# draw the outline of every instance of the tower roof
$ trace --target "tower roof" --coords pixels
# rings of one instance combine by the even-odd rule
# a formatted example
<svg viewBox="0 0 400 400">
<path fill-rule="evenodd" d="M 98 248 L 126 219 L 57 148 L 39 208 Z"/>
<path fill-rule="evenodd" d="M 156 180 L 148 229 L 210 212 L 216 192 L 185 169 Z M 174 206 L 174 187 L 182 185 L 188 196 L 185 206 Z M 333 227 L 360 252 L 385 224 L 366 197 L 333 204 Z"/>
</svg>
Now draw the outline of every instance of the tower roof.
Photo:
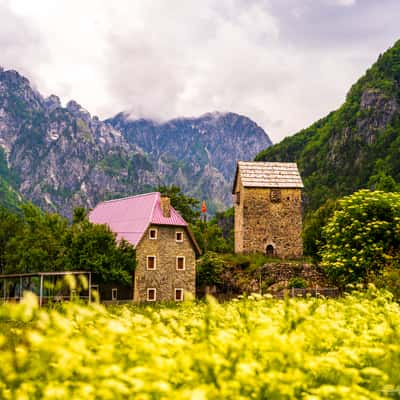
<svg viewBox="0 0 400 400">
<path fill-rule="evenodd" d="M 250 162 L 238 161 L 233 187 L 233 192 L 234 194 L 238 177 L 240 175 L 240 181 L 244 187 L 254 187 L 277 188 L 303 188 L 304 186 L 296 163 L 268 162 Z"/>
</svg>

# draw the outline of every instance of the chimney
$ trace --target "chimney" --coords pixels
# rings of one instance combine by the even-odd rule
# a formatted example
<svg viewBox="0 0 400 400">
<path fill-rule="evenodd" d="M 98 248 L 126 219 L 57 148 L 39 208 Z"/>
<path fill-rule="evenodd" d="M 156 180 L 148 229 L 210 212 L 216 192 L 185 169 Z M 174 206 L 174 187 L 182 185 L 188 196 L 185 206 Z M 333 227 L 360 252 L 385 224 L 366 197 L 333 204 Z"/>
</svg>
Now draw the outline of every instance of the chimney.
<svg viewBox="0 0 400 400">
<path fill-rule="evenodd" d="M 161 196 L 160 201 L 162 212 L 164 217 L 166 218 L 170 218 L 171 214 L 170 209 L 170 198 L 166 196 Z"/>
</svg>

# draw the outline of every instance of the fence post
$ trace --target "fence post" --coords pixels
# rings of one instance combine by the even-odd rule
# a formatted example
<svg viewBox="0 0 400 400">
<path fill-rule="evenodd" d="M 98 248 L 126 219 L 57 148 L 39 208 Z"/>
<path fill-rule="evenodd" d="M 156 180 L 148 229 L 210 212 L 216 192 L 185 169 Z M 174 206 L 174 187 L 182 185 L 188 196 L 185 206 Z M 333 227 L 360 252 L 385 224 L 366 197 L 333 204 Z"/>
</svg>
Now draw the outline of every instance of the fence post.
<svg viewBox="0 0 400 400">
<path fill-rule="evenodd" d="M 88 303 L 91 303 L 91 271 L 89 271 L 89 275 L 88 290 L 88 297 L 89 295 Z"/>
<path fill-rule="evenodd" d="M 41 274 L 40 277 L 40 285 L 39 300 L 39 304 L 40 308 L 42 306 L 43 292 L 43 274 Z"/>
</svg>

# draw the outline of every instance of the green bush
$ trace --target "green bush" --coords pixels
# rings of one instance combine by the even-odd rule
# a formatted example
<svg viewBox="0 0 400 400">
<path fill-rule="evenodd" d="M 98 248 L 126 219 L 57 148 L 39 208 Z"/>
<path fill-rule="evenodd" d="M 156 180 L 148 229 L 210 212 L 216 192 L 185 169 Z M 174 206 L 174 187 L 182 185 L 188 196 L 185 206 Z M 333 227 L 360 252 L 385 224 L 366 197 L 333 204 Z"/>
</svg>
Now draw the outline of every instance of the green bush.
<svg viewBox="0 0 400 400">
<path fill-rule="evenodd" d="M 322 259 L 321 263 L 330 279 L 336 284 L 343 286 L 347 284 L 360 282 L 367 283 L 379 276 L 387 266 L 396 264 L 400 259 L 400 193 L 387 193 L 378 191 L 361 190 L 349 196 L 345 197 L 339 201 L 339 208 L 324 228 L 322 233 L 325 243 L 320 252 Z"/>
<path fill-rule="evenodd" d="M 303 278 L 299 277 L 294 277 L 290 279 L 288 283 L 288 288 L 299 288 L 304 289 L 302 288 L 307 288 L 307 283 Z"/>
</svg>

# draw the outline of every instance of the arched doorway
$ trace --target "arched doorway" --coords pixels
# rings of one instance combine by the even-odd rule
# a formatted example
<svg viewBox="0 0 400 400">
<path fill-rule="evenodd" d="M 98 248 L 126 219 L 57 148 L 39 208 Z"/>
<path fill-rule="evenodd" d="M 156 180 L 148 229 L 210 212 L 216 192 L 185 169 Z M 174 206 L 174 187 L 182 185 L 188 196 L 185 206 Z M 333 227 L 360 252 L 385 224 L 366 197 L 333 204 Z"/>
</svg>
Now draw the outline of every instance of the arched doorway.
<svg viewBox="0 0 400 400">
<path fill-rule="evenodd" d="M 275 251 L 273 245 L 269 244 L 268 246 L 267 244 L 266 251 L 266 255 L 269 256 L 274 256 Z"/>
</svg>

